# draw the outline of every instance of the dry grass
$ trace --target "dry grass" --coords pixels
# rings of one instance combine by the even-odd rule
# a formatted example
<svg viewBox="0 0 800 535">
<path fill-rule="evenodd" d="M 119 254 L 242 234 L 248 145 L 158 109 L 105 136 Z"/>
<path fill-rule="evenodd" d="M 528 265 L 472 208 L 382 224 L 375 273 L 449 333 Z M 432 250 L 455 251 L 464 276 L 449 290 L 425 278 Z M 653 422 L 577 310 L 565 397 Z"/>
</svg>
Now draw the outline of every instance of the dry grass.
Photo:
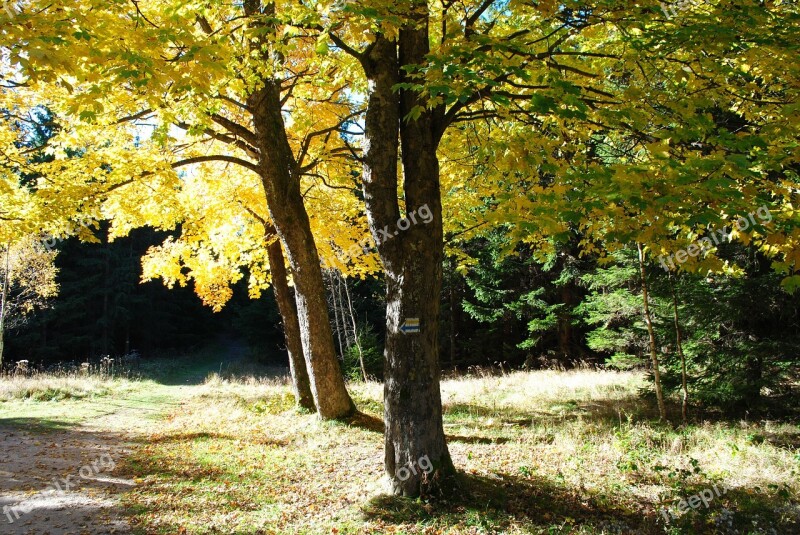
<svg viewBox="0 0 800 535">
<path fill-rule="evenodd" d="M 541 533 L 605 534 L 610 533 L 799 533 L 800 427 L 788 421 L 698 421 L 686 426 L 658 423 L 652 402 L 639 396 L 646 379 L 639 373 L 588 370 L 500 373 L 479 372 L 442 382 L 446 432 L 453 460 L 461 472 L 460 488 L 444 499 L 406 500 L 383 495 L 382 384 L 354 383 L 349 387 L 363 415 L 346 424 L 320 422 L 315 416 L 297 412 L 285 373 L 239 363 L 221 366 L 215 354 L 199 364 L 197 359 L 159 363 L 159 383 L 68 372 L 0 378 L 0 408 L 6 420 L 76 422 L 99 411 L 123 411 L 131 419 L 161 415 L 165 417 L 148 427 L 159 432 L 142 438 L 125 468 L 140 484 L 124 497 L 139 533 L 288 533 L 412 533 L 416 534 Z M 677 515 L 675 502 L 716 485 L 733 489 L 704 507 Z M 665 524 L 662 507 L 678 516 Z M 136 428 L 134 420 L 125 423 L 126 430 Z"/>
<path fill-rule="evenodd" d="M 800 427 L 779 422 L 703 422 L 679 428 L 653 420 L 651 404 L 638 396 L 643 376 L 628 372 L 577 371 L 516 373 L 453 379 L 444 381 L 445 427 L 455 465 L 463 472 L 460 489 L 447 499 L 411 500 L 382 496 L 382 437 L 380 431 L 382 384 L 350 384 L 355 401 L 366 415 L 348 424 L 326 423 L 295 411 L 289 387 L 280 381 L 257 379 L 237 381 L 214 377 L 194 389 L 192 399 L 171 415 L 157 434 L 144 441 L 127 468 L 141 483 L 127 499 L 141 533 L 501 533 L 798 533 L 798 486 Z M 675 511 L 674 500 L 723 482 L 733 489 L 706 508 L 687 512 L 666 526 L 659 509 L 664 505 Z"/>
<path fill-rule="evenodd" d="M 261 375 L 246 374 L 241 376 L 234 376 L 230 374 L 221 375 L 215 372 L 210 373 L 206 378 L 200 388 L 196 391 L 196 395 L 203 396 L 224 397 L 228 394 L 233 394 L 254 396 L 263 395 L 264 389 L 290 387 L 290 377 L 281 370 L 276 369 L 273 374 Z"/>
<path fill-rule="evenodd" d="M 0 401 L 21 400 L 48 401 L 57 401 L 107 396 L 116 393 L 123 393 L 134 388 L 136 382 L 125 378 L 111 377 L 100 374 L 86 374 L 76 371 L 62 371 L 51 373 L 34 373 L 30 375 L 12 374 L 0 377 Z"/>
</svg>

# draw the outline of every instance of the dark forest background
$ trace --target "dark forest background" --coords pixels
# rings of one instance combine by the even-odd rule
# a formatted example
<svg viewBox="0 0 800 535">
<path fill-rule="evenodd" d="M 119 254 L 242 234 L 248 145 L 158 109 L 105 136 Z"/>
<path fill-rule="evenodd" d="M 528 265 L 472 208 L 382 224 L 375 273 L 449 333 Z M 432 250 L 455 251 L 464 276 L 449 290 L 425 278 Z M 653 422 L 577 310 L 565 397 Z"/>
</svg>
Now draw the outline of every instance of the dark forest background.
<svg viewBox="0 0 800 535">
<path fill-rule="evenodd" d="M 623 369 L 648 367 L 648 339 L 642 313 L 641 280 L 634 246 L 615 255 L 615 264 L 601 267 L 593 258 L 582 258 L 565 246 L 544 263 L 536 261 L 529 249 L 508 257 L 501 254 L 505 239 L 502 229 L 485 238 L 475 240 L 463 248 L 479 262 L 463 273 L 448 259 L 442 296 L 441 361 L 444 370 L 465 370 L 472 366 L 491 366 L 506 369 L 586 366 L 607 366 Z M 246 342 L 251 357 L 270 365 L 288 365 L 278 311 L 270 291 L 257 300 L 249 300 L 245 283 L 236 288 L 233 299 L 220 314 L 203 306 L 191 287 L 168 289 L 158 281 L 141 283 L 141 258 L 150 246 L 163 242 L 167 233 L 141 228 L 126 238 L 92 245 L 72 238 L 57 244 L 60 292 L 49 309 L 39 311 L 7 337 L 9 361 L 25 359 L 42 366 L 64 361 L 80 362 L 137 352 L 146 360 L 199 350 L 224 337 Z M 647 268 L 659 350 L 666 372 L 664 382 L 668 390 L 677 391 L 680 386 L 680 361 L 676 338 L 676 311 L 693 399 L 704 406 L 739 411 L 760 407 L 768 398 L 773 404 L 790 395 L 800 360 L 800 300 L 780 289 L 780 278 L 753 249 L 730 243 L 721 250 L 722 257 L 743 268 L 743 277 L 728 277 L 666 273 L 655 264 Z M 364 358 L 369 376 L 382 377 L 383 286 L 381 279 L 347 280 L 328 272 L 331 318 L 345 373 L 355 381 L 362 377 L 359 359 Z M 348 307 L 342 285 L 352 298 Z"/>
</svg>

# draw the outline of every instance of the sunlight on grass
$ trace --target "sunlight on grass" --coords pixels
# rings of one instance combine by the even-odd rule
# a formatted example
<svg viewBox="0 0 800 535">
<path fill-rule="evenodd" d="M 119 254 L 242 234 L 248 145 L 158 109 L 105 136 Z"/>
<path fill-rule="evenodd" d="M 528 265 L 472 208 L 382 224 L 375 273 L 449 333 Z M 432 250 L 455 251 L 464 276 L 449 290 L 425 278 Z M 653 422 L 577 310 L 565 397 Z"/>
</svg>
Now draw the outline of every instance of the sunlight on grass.
<svg viewBox="0 0 800 535">
<path fill-rule="evenodd" d="M 462 472 L 461 489 L 447 499 L 409 500 L 380 495 L 383 453 L 380 427 L 382 384 L 350 384 L 352 395 L 365 415 L 349 424 L 324 422 L 295 410 L 289 386 L 282 380 L 247 379 L 239 381 L 212 376 L 193 390 L 188 402 L 172 413 L 158 433 L 143 440 L 127 467 L 140 484 L 125 498 L 142 533 L 399 533 L 707 533 L 738 529 L 749 533 L 789 532 L 798 526 L 799 427 L 771 422 L 707 422 L 679 429 L 653 420 L 650 404 L 638 397 L 644 378 L 638 373 L 582 371 L 548 371 L 450 379 L 442 383 L 446 429 L 454 462 Z M 732 489 L 705 508 L 678 515 L 674 501 L 723 482 Z M 660 508 L 667 507 L 678 517 L 666 525 Z"/>
<path fill-rule="evenodd" d="M 58 373 L 40 373 L 30 376 L 7 376 L 0 379 L 0 401 L 18 400 L 57 401 L 107 396 L 112 394 L 125 392 L 134 388 L 136 382 L 128 379 L 96 375 L 82 374 L 78 372 L 60 372 Z"/>
<path fill-rule="evenodd" d="M 119 429 L 132 429 L 142 417 L 158 419 L 138 441 L 124 468 L 139 485 L 123 498 L 140 533 L 422 533 L 587 533 L 774 533 L 791 532 L 799 527 L 798 486 L 800 427 L 773 421 L 707 421 L 683 427 L 658 422 L 650 402 L 639 397 L 646 378 L 640 373 L 584 370 L 484 374 L 448 379 L 442 383 L 445 428 L 454 462 L 461 472 L 460 487 L 450 498 L 408 500 L 383 495 L 382 384 L 356 382 L 348 386 L 363 415 L 347 423 L 322 421 L 296 409 L 286 374 L 242 369 L 243 377 L 207 370 L 205 379 L 186 385 L 71 375 L 6 378 L 0 381 L 0 404 L 6 423 L 56 428 L 109 413 Z M 676 502 L 717 484 L 731 488 L 706 507 L 678 514 Z M 661 508 L 667 508 L 675 517 L 667 525 Z M 187 377 L 170 373 L 179 384 Z"/>
</svg>

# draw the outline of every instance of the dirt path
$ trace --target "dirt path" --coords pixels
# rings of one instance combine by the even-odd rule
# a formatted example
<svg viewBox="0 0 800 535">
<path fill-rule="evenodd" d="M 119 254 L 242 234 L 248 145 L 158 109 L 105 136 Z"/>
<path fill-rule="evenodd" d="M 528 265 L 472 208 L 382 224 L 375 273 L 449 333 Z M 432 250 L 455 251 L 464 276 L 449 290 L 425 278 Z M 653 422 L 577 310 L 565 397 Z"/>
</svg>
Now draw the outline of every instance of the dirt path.
<svg viewBox="0 0 800 535">
<path fill-rule="evenodd" d="M 87 401 L 102 410 L 78 423 L 54 430 L 30 430 L 38 421 L 31 417 L 29 426 L 23 421 L 16 421 L 13 426 L 0 426 L 0 533 L 11 535 L 50 535 L 121 534 L 131 532 L 119 503 L 120 495 L 133 487 L 136 483 L 120 474 L 116 466 L 129 452 L 135 440 L 145 437 L 154 429 L 159 419 L 180 404 L 193 387 L 152 385 L 123 399 L 116 398 Z"/>
<path fill-rule="evenodd" d="M 0 414 L 0 535 L 78 535 L 123 534 L 131 531 L 120 506 L 120 495 L 135 486 L 135 481 L 126 478 L 117 467 L 136 444 L 146 440 L 154 432 L 162 418 L 175 411 L 201 385 L 208 374 L 245 357 L 246 345 L 230 337 L 222 337 L 212 358 L 194 362 L 162 384 L 146 383 L 124 396 L 65 402 L 61 404 L 31 403 L 31 412 L 15 418 Z"/>
</svg>

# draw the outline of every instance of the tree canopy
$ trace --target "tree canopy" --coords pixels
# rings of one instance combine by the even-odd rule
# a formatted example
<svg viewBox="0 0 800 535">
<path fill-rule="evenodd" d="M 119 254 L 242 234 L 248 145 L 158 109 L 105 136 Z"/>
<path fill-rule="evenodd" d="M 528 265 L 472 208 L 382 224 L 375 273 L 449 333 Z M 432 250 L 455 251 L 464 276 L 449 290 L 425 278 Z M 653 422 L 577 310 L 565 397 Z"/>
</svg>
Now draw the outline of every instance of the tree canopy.
<svg viewBox="0 0 800 535">
<path fill-rule="evenodd" d="M 143 279 L 161 278 L 169 287 L 190 283 L 206 304 L 219 311 L 232 297 L 233 287 L 246 276 L 250 295 L 256 297 L 273 282 L 285 299 L 287 278 L 294 284 L 294 307 L 282 306 L 282 316 L 295 315 L 316 408 L 322 418 L 346 418 L 355 410 L 341 376 L 328 315 L 322 269 L 335 269 L 349 276 L 383 275 L 386 289 L 385 362 L 386 469 L 396 493 L 415 495 L 429 482 L 421 474 L 398 479 L 397 468 L 428 455 L 442 479 L 453 472 L 442 425 L 439 349 L 440 302 L 447 251 L 456 273 L 473 273 L 472 288 L 489 287 L 495 274 L 473 269 L 483 253 L 499 266 L 510 255 L 529 255 L 541 263 L 569 267 L 576 256 L 608 265 L 636 249 L 638 284 L 647 334 L 662 418 L 664 412 L 648 273 L 659 268 L 705 275 L 747 273 L 737 256 L 719 254 L 733 240 L 769 261 L 787 293 L 800 286 L 800 151 L 798 147 L 798 7 L 793 1 L 713 1 L 666 6 L 656 2 L 480 0 L 386 2 L 168 0 L 144 4 L 135 0 L 56 2 L 27 0 L 2 14 L 0 213 L 0 244 L 14 244 L 36 233 L 58 239 L 74 234 L 89 242 L 105 220 L 112 240 L 143 226 L 171 232 L 143 257 Z M 572 305 L 552 308 L 527 287 L 508 314 L 532 304 L 548 316 L 530 329 L 565 328 Z M 570 272 L 557 283 L 563 288 L 587 280 L 591 292 L 604 285 Z M 608 302 L 593 302 L 589 323 L 595 322 Z M 494 247 L 487 254 L 470 247 L 480 239 Z M 565 300 L 573 301 L 577 292 L 564 289 Z"/>
</svg>

